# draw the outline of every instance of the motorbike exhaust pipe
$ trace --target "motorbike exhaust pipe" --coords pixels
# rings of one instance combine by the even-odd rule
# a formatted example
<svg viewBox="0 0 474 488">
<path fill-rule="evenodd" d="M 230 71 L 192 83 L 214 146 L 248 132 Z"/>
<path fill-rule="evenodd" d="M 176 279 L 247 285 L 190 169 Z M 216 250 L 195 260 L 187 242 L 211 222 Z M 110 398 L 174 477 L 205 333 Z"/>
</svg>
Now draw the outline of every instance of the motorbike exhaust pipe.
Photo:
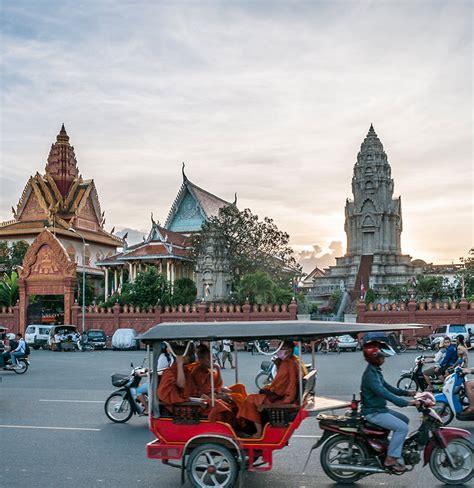
<svg viewBox="0 0 474 488">
<path fill-rule="evenodd" d="M 387 471 L 382 468 L 373 466 L 357 466 L 346 464 L 330 464 L 329 469 L 336 471 L 345 471 L 365 473 L 384 473 Z"/>
</svg>

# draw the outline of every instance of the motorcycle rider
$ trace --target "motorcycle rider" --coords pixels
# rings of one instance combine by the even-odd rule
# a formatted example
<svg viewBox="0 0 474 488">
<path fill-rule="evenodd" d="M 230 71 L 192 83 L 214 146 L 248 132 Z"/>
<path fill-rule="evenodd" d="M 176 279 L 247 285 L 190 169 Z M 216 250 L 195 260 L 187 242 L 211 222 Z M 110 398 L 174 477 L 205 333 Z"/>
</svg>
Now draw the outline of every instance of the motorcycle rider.
<svg viewBox="0 0 474 488">
<path fill-rule="evenodd" d="M 446 336 L 443 341 L 439 350 L 433 358 L 426 358 L 424 363 L 432 362 L 436 365 L 426 369 L 423 373 L 424 378 L 427 384 L 427 390 L 431 392 L 433 389 L 431 380 L 431 376 L 435 374 L 437 369 L 438 369 L 446 354 L 447 349 L 451 343 L 450 338 Z"/>
<path fill-rule="evenodd" d="M 458 360 L 458 355 L 456 346 L 451 343 L 451 341 L 446 350 L 446 353 L 438 368 L 435 369 L 435 375 L 445 377 L 447 369 L 452 367 Z"/>
<path fill-rule="evenodd" d="M 400 461 L 404 441 L 408 433 L 409 418 L 404 415 L 387 407 L 387 400 L 400 407 L 412 405 L 420 406 L 418 400 L 407 400 L 399 397 L 406 396 L 414 396 L 417 392 L 399 389 L 385 382 L 380 366 L 385 362 L 385 358 L 395 355 L 395 351 L 387 344 L 380 341 L 369 341 L 363 345 L 364 359 L 369 363 L 362 377 L 361 394 L 362 413 L 369 422 L 389 430 L 393 431 L 384 465 L 397 472 L 402 472 L 406 470 L 405 465 Z"/>
</svg>

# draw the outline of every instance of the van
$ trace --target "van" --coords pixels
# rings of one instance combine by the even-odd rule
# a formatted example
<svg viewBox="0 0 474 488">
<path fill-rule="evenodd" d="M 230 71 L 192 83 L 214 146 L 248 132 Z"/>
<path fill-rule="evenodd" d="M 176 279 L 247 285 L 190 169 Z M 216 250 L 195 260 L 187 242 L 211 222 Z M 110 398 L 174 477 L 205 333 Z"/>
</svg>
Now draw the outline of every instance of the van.
<svg viewBox="0 0 474 488">
<path fill-rule="evenodd" d="M 48 325 L 44 325 L 30 324 L 25 331 L 25 340 L 28 345 L 33 349 L 38 350 L 41 346 L 45 349 L 48 348 L 48 342 L 50 329 L 54 326 Z"/>
<path fill-rule="evenodd" d="M 74 325 L 54 325 L 56 326 L 51 326 L 51 328 L 49 332 L 48 344 L 50 348 L 53 348 L 54 340 L 54 336 L 57 334 L 65 336 L 70 335 L 77 333 L 77 327 Z"/>
</svg>

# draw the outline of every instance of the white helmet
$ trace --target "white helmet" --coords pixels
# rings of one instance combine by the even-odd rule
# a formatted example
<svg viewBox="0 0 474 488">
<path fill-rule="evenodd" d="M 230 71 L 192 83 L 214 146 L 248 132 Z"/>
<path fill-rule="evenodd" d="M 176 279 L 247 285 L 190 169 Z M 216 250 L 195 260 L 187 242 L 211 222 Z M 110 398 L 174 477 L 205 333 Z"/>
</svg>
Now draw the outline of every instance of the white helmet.
<svg viewBox="0 0 474 488">
<path fill-rule="evenodd" d="M 8 333 L 6 336 L 8 340 L 14 340 L 15 338 L 15 334 L 13 333 Z"/>
</svg>

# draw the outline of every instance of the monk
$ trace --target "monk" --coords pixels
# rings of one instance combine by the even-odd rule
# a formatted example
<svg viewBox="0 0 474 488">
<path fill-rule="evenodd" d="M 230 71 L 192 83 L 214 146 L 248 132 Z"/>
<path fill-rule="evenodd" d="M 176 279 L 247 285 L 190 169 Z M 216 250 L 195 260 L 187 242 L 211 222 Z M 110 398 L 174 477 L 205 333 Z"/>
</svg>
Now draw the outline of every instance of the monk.
<svg viewBox="0 0 474 488">
<path fill-rule="evenodd" d="M 189 365 L 191 358 L 189 353 L 184 357 L 185 346 L 177 345 L 172 348 L 176 356 L 175 361 L 171 366 L 163 372 L 158 388 L 158 395 L 159 401 L 165 405 L 171 405 L 188 401 L 193 392 L 194 388 Z"/>
<path fill-rule="evenodd" d="M 234 403 L 238 407 L 242 402 L 246 395 L 245 386 L 241 384 L 233 385 L 229 388 L 224 387 L 222 377 L 218 366 L 214 364 L 213 373 L 214 379 L 215 405 L 208 411 L 209 421 L 224 421 L 232 424 L 235 416 L 236 408 L 231 404 Z M 192 379 L 194 390 L 192 396 L 200 397 L 208 400 L 211 396 L 211 377 L 210 372 L 211 356 L 209 348 L 203 343 L 196 348 L 196 362 L 190 365 Z"/>
<path fill-rule="evenodd" d="M 279 404 L 291 404 L 296 402 L 298 396 L 299 386 L 299 376 L 300 364 L 297 358 L 293 355 L 294 349 L 294 344 L 290 341 L 285 341 L 278 355 L 281 360 L 277 373 L 271 384 L 262 389 L 259 394 L 249 394 L 240 407 L 237 418 L 252 422 L 255 426 L 256 433 L 251 437 L 258 438 L 262 437 L 263 428 L 259 408 L 264 405 Z"/>
</svg>

